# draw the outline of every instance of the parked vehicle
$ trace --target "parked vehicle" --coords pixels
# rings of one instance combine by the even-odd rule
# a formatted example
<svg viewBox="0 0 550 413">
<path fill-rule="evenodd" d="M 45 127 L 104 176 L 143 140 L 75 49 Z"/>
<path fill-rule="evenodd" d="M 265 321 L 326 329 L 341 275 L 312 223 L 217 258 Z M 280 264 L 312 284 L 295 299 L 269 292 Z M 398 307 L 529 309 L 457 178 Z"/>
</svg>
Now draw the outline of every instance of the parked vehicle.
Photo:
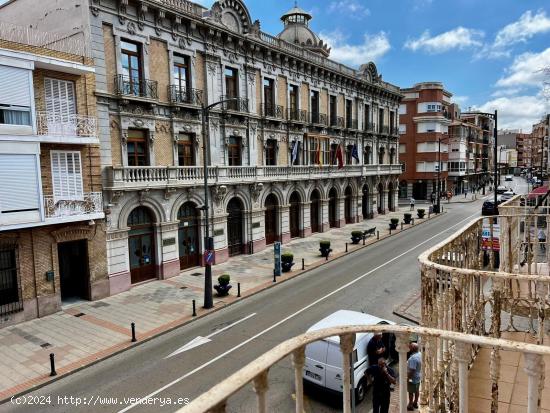
<svg viewBox="0 0 550 413">
<path fill-rule="evenodd" d="M 497 193 L 498 194 L 502 194 L 508 190 L 509 189 L 502 185 L 501 185 L 499 186 L 498 186 L 496 191 Z"/>
<path fill-rule="evenodd" d="M 495 205 L 494 201 L 485 201 L 482 206 L 482 214 L 483 216 L 487 216 L 498 215 L 498 205 L 495 206 Z"/>
<path fill-rule="evenodd" d="M 307 345 L 305 352 L 305 363 L 303 373 L 304 380 L 324 390 L 342 393 L 343 387 L 342 354 L 340 350 L 339 336 L 334 336 Z M 365 376 L 365 371 L 368 367 L 367 345 L 374 334 L 368 333 L 358 333 L 356 337 L 353 355 L 354 363 L 354 378 L 356 402 L 361 402 L 365 398 L 366 387 L 371 383 L 367 383 Z M 307 330 L 309 332 L 337 326 L 358 325 L 394 324 L 395 323 L 364 313 L 346 310 L 339 310 L 316 323 Z M 397 360 L 397 355 L 395 348 L 395 334 L 384 334 L 383 339 L 388 353 L 385 357 Z"/>
<path fill-rule="evenodd" d="M 505 176 L 505 181 L 513 181 L 513 177 L 512 175 L 509 175 Z"/>
<path fill-rule="evenodd" d="M 505 202 L 513 198 L 516 194 L 512 191 L 505 191 L 501 196 L 501 202 Z"/>
</svg>

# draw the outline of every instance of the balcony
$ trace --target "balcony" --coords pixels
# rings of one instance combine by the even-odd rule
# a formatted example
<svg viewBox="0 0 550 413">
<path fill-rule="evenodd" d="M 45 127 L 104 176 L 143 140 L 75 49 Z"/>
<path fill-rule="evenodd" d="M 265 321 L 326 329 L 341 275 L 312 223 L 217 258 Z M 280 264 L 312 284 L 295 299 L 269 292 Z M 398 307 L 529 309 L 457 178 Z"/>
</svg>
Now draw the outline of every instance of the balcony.
<svg viewBox="0 0 550 413">
<path fill-rule="evenodd" d="M 514 411 L 530 413 L 547 410 L 550 404 L 547 396 L 550 384 L 546 378 L 550 354 L 547 320 L 550 314 L 548 257 L 537 237 L 530 235 L 542 229 L 549 240 L 547 220 L 550 210 L 547 202 L 537 208 L 518 197 L 500 206 L 501 217 L 476 219 L 449 238 L 420 256 L 422 297 L 421 307 L 422 327 L 387 325 L 344 325 L 311 332 L 292 338 L 273 348 L 194 400 L 179 412 L 191 413 L 207 411 L 225 412 L 229 398 L 251 382 L 254 386 L 258 412 L 275 410 L 274 406 L 268 406 L 268 371 L 290 355 L 292 363 L 283 362 L 285 367 L 291 364 L 296 408 L 300 413 L 304 408 L 302 375 L 308 367 L 304 356 L 306 345 L 330 337 L 339 337 L 342 373 L 343 412 L 351 412 L 352 356 L 356 334 L 367 332 L 391 333 L 395 336 L 395 348 L 399 355 L 397 388 L 399 412 L 407 412 L 407 352 L 410 335 L 418 336 L 423 361 L 420 391 L 420 412 Z"/>
<path fill-rule="evenodd" d="M 123 75 L 115 75 L 115 93 L 120 96 L 129 97 L 140 98 L 152 100 L 158 100 L 158 85 L 156 81 L 145 79 L 130 78 L 129 76 Z"/>
<path fill-rule="evenodd" d="M 98 129 L 96 117 L 75 114 L 67 115 L 61 115 L 44 112 L 36 112 L 37 132 L 40 137 L 42 142 L 77 144 L 98 144 Z"/>
<path fill-rule="evenodd" d="M 349 129 L 354 130 L 358 130 L 358 120 L 356 119 L 347 118 L 346 121 L 346 128 Z"/>
<path fill-rule="evenodd" d="M 357 165 L 349 166 L 339 169 L 335 166 L 300 165 L 294 166 L 211 166 L 207 168 L 209 183 L 213 185 L 261 182 L 270 182 L 284 180 L 303 180 L 385 175 L 397 175 L 401 173 L 401 164 L 385 165 Z M 204 168 L 200 166 L 183 167 L 175 166 L 149 166 L 147 167 L 113 167 L 108 169 L 108 183 L 105 189 L 118 190 L 136 190 L 146 188 L 191 187 L 204 184 Z"/>
<path fill-rule="evenodd" d="M 372 123 L 370 123 L 366 122 L 363 127 L 363 130 L 370 133 L 373 133 L 375 129 L 375 125 Z"/>
<path fill-rule="evenodd" d="M 328 124 L 328 118 L 326 114 L 317 112 L 309 112 L 309 123 L 312 125 L 316 125 L 327 126 Z"/>
<path fill-rule="evenodd" d="M 190 88 L 181 88 L 176 85 L 172 85 L 168 87 L 168 93 L 170 98 L 170 102 L 176 104 L 196 106 L 201 106 L 203 102 L 203 92 L 204 91 Z"/>
<path fill-rule="evenodd" d="M 380 125 L 379 128 L 379 134 L 385 135 L 389 135 L 389 127 L 384 125 L 385 126 Z"/>
<path fill-rule="evenodd" d="M 330 126 L 333 128 L 344 128 L 345 124 L 345 121 L 343 117 L 335 116 L 330 116 Z"/>
<path fill-rule="evenodd" d="M 269 118 L 279 120 L 283 120 L 285 116 L 285 112 L 283 106 L 280 105 L 266 104 L 265 103 L 261 105 L 261 111 L 262 117 L 267 118 Z"/>
<path fill-rule="evenodd" d="M 287 111 L 288 116 L 287 117 L 288 120 L 294 123 L 307 123 L 308 116 L 308 112 L 306 110 L 302 110 L 289 108 Z"/>
<path fill-rule="evenodd" d="M 246 98 L 242 98 L 233 96 L 221 95 L 221 101 L 228 100 L 221 105 L 224 112 L 249 113 L 249 100 Z"/>
<path fill-rule="evenodd" d="M 46 224 L 71 222 L 83 220 L 98 219 L 104 218 L 102 192 L 91 192 L 89 193 L 84 193 L 82 199 L 60 200 L 56 200 L 53 195 L 44 195 L 44 216 L 46 220 Z"/>
</svg>

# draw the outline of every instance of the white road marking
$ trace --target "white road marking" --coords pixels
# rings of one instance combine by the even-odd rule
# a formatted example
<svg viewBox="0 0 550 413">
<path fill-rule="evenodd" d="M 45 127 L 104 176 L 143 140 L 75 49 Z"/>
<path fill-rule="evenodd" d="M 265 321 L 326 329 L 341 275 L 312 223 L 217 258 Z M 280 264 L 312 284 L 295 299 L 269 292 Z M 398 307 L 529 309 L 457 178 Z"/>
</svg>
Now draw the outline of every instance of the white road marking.
<svg viewBox="0 0 550 413">
<path fill-rule="evenodd" d="M 210 365 L 215 363 L 227 355 L 242 347 L 261 336 L 300 314 L 330 297 L 356 283 L 364 278 L 415 250 L 447 231 L 461 225 L 472 218 L 480 215 L 479 213 L 475 213 L 452 226 L 418 244 L 406 251 L 375 268 L 336 289 L 306 306 L 253 336 L 221 354 L 200 366 L 149 394 L 140 399 L 136 402 L 119 411 L 118 413 L 124 413 L 137 406 L 141 405 L 143 401 L 153 397 L 199 371 Z"/>
<path fill-rule="evenodd" d="M 188 343 L 167 356 L 164 358 L 166 359 L 176 355 L 212 341 L 211 338 L 218 334 L 231 328 L 238 324 L 239 324 L 256 315 L 256 313 L 253 313 L 220 329 L 213 332 L 205 337 L 199 336 L 192 340 Z"/>
</svg>

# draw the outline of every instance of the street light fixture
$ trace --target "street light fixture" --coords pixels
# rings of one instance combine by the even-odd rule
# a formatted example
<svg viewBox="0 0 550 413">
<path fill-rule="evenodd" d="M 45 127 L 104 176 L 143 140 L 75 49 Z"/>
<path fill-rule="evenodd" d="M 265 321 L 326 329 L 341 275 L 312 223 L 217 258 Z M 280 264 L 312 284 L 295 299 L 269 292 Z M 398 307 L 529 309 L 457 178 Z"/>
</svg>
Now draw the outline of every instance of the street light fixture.
<svg viewBox="0 0 550 413">
<path fill-rule="evenodd" d="M 214 107 L 227 102 L 238 100 L 240 98 L 235 97 L 222 100 L 206 106 L 202 103 L 201 112 L 202 110 L 202 124 L 203 146 L 204 181 L 204 206 L 200 209 L 203 209 L 205 213 L 205 227 L 204 250 L 207 251 L 214 251 L 214 242 L 212 237 L 210 237 L 209 226 L 209 210 L 208 187 L 208 167 L 209 163 L 207 147 L 209 140 L 209 112 Z M 204 302 L 203 308 L 210 309 L 213 307 L 212 281 L 212 266 L 210 260 L 204 259 L 205 271 Z"/>
</svg>

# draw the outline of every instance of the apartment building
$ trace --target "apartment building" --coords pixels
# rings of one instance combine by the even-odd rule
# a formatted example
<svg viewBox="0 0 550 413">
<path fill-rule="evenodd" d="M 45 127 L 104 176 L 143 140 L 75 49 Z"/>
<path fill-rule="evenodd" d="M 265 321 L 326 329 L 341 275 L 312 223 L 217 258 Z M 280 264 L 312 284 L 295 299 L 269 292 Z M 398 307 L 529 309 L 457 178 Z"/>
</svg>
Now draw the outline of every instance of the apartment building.
<svg viewBox="0 0 550 413">
<path fill-rule="evenodd" d="M 382 81 L 374 63 L 367 63 L 356 70 L 329 59 L 330 50 L 311 28 L 312 15 L 297 7 L 282 15 L 282 30 L 276 37 L 261 31 L 259 20 L 254 21 L 241 0 L 221 0 L 209 8 L 183 0 L 45 0 L 38 3 L 28 0 L 13 0 L 0 9 L 0 15 L 49 28 L 72 30 L 77 37 L 83 37 L 94 53 L 97 106 L 106 215 L 108 267 L 110 293 L 117 293 L 146 280 L 175 276 L 183 269 L 201 265 L 205 230 L 203 176 L 206 161 L 209 184 L 209 209 L 214 212 L 210 222 L 218 264 L 233 255 L 256 252 L 272 244 L 350 224 L 396 208 L 399 173 L 397 112 L 402 95 L 397 87 Z M 230 99 L 212 108 L 208 118 L 208 141 L 204 142 L 201 107 Z"/>
<path fill-rule="evenodd" d="M 531 152 L 530 161 L 530 166 L 532 169 L 533 175 L 542 176 L 540 175 L 548 176 L 549 131 L 550 116 L 545 116 L 541 121 L 533 125 L 533 127 L 530 139 Z"/>
<path fill-rule="evenodd" d="M 47 33 L 2 22 L 0 26 L 0 326 L 6 325 L 50 314 L 60 309 L 62 304 L 78 299 L 98 299 L 109 295 L 109 282 L 107 277 L 106 246 L 101 180 L 93 62 L 86 50 L 84 43 L 60 33 Z"/>
<path fill-rule="evenodd" d="M 445 89 L 441 82 L 424 82 L 402 90 L 404 97 L 399 108 L 400 160 L 403 166 L 403 173 L 400 178 L 399 193 L 401 198 L 430 199 L 433 193 L 437 193 L 438 187 L 438 177 L 440 183 L 439 187 L 441 191 L 447 191 L 449 152 L 448 154 L 449 140 L 448 128 L 451 124 L 450 101 L 452 94 Z"/>
</svg>

